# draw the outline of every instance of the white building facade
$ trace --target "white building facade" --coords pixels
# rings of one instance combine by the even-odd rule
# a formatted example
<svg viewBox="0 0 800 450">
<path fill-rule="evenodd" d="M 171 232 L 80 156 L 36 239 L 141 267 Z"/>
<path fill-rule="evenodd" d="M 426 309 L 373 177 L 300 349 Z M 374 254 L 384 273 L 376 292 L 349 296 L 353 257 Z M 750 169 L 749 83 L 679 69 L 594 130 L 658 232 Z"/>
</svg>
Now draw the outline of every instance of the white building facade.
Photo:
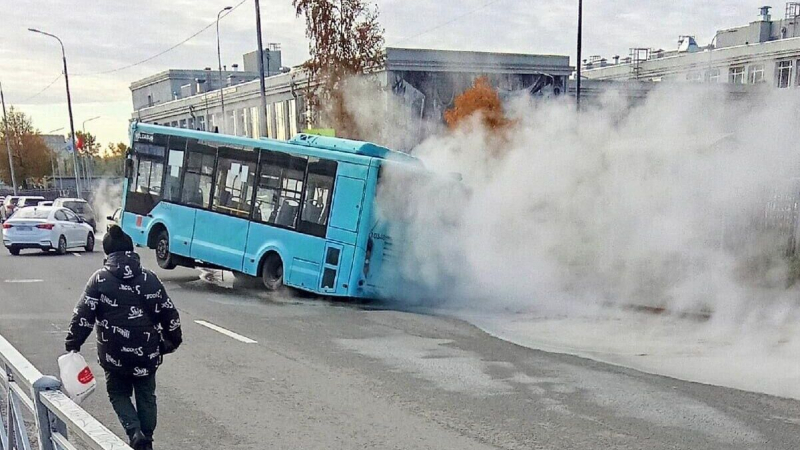
<svg viewBox="0 0 800 450">
<path fill-rule="evenodd" d="M 781 89 L 795 89 L 800 87 L 800 3 L 791 2 L 786 5 L 786 16 L 779 20 L 772 20 L 769 7 L 762 7 L 758 19 L 746 26 L 718 31 L 711 45 L 700 48 L 691 36 L 680 36 L 678 50 L 668 51 L 643 48 L 631 49 L 630 56 L 623 59 L 615 56 L 612 62 L 599 57 L 592 57 L 582 62 L 583 78 L 599 80 L 629 80 L 685 82 L 697 83 L 702 82 L 770 86 Z"/>
</svg>

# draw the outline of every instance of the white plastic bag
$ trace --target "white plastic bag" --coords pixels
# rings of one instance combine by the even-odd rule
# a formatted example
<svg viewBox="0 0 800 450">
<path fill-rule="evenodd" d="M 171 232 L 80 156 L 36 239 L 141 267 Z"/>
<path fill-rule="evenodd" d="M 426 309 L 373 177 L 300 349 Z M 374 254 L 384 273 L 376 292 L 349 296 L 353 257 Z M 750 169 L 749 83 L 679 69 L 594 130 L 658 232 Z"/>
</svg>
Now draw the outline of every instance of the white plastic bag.
<svg viewBox="0 0 800 450">
<path fill-rule="evenodd" d="M 75 352 L 70 352 L 59 357 L 58 362 L 63 389 L 72 400 L 79 404 L 95 390 L 97 382 L 92 372 L 83 356 L 79 353 Z"/>
</svg>

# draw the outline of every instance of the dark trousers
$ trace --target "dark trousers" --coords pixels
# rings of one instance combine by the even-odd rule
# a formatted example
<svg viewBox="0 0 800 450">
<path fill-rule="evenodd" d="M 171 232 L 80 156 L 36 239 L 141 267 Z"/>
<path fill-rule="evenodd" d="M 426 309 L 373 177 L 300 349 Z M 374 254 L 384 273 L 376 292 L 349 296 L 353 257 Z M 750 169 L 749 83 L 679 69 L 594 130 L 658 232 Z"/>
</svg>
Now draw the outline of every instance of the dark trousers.
<svg viewBox="0 0 800 450">
<path fill-rule="evenodd" d="M 129 437 L 141 430 L 145 436 L 152 439 L 153 433 L 157 424 L 156 379 L 155 373 L 145 377 L 137 377 L 122 375 L 106 371 L 106 383 L 108 396 L 117 415 L 122 425 Z M 135 409 L 131 399 L 135 395 L 136 405 Z"/>
</svg>

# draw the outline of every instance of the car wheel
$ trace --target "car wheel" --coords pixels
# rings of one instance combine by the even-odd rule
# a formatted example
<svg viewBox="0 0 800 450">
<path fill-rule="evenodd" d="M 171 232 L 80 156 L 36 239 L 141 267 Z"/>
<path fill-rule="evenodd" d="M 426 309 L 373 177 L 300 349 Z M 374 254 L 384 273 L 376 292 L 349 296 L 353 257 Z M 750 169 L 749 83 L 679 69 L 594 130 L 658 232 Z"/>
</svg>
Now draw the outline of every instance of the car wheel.
<svg viewBox="0 0 800 450">
<path fill-rule="evenodd" d="M 56 249 L 58 255 L 63 255 L 67 253 L 67 243 L 66 239 L 63 235 L 59 237 L 58 245 Z"/>
<path fill-rule="evenodd" d="M 20 254 L 20 248 L 16 247 L 9 247 L 8 250 L 11 255 L 16 256 Z"/>
<path fill-rule="evenodd" d="M 87 237 L 87 239 L 86 246 L 84 247 L 86 252 L 92 252 L 94 251 L 95 241 L 94 235 L 90 232 Z"/>
<path fill-rule="evenodd" d="M 264 263 L 263 263 L 261 276 L 263 284 L 266 290 L 274 292 L 280 290 L 283 286 L 283 280 L 284 270 L 282 261 L 280 257 L 277 253 L 270 253 L 265 259 Z"/>
<path fill-rule="evenodd" d="M 163 269 L 170 270 L 174 269 L 176 266 L 173 255 L 169 251 L 169 233 L 165 230 L 160 232 L 156 240 L 156 257 L 158 265 Z"/>
</svg>

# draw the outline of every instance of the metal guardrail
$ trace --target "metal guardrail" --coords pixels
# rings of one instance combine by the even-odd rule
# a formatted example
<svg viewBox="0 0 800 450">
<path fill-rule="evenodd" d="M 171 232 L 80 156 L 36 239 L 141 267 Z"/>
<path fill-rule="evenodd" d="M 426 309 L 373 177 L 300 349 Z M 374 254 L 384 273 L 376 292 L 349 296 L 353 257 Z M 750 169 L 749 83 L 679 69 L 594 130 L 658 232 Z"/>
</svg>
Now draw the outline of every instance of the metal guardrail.
<svg viewBox="0 0 800 450">
<path fill-rule="evenodd" d="M 129 446 L 61 391 L 61 381 L 51 376 L 45 376 L 40 372 L 15 348 L 0 334 L 0 386 L 5 393 L 5 414 L 0 410 L 0 450 L 32 450 L 31 437 L 22 412 L 26 410 L 34 419 L 34 429 L 31 433 L 36 437 L 39 450 L 74 450 L 78 448 L 67 439 L 67 429 L 71 432 L 75 441 L 80 442 L 80 448 L 95 450 L 131 450 Z"/>
</svg>

